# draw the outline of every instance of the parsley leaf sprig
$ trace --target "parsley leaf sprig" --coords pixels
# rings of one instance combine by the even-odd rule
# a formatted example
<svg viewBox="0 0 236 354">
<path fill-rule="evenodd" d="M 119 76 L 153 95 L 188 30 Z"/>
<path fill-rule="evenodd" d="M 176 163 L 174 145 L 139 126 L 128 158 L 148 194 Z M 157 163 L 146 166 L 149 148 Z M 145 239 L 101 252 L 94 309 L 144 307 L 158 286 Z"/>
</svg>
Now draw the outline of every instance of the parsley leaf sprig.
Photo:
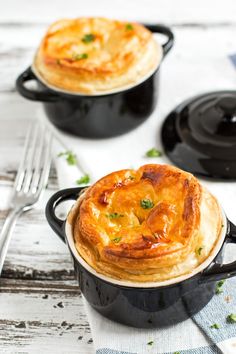
<svg viewBox="0 0 236 354">
<path fill-rule="evenodd" d="M 220 329 L 220 325 L 216 323 L 215 323 L 211 325 L 210 328 L 215 329 Z"/>
<path fill-rule="evenodd" d="M 224 291 L 223 290 L 222 288 L 225 282 L 225 280 L 219 280 L 221 281 L 217 282 L 215 292 L 218 296 L 220 294 Z"/>
<path fill-rule="evenodd" d="M 73 59 L 76 61 L 84 59 L 87 59 L 88 58 L 88 54 L 86 53 L 83 53 L 79 54 L 75 54 L 73 55 Z"/>
<path fill-rule="evenodd" d="M 110 219 L 116 219 L 121 217 L 125 217 L 123 216 L 125 215 L 115 212 L 114 213 L 106 214 L 106 217 Z"/>
<path fill-rule="evenodd" d="M 59 157 L 65 157 L 66 161 L 67 161 L 68 165 L 76 165 L 77 163 L 77 159 L 76 154 L 74 154 L 71 150 L 67 150 L 67 151 L 62 152 L 57 155 Z"/>
<path fill-rule="evenodd" d="M 85 34 L 82 39 L 82 42 L 86 44 L 93 42 L 95 39 L 96 38 L 94 34 L 90 33 L 89 34 Z"/>
<path fill-rule="evenodd" d="M 150 199 L 144 199 L 140 200 L 140 206 L 144 209 L 149 209 L 153 208 L 154 204 Z"/>
<path fill-rule="evenodd" d="M 236 323 L 236 314 L 231 313 L 231 314 L 228 315 L 226 319 L 228 323 L 232 323 L 230 324 L 235 323 Z"/>
<path fill-rule="evenodd" d="M 199 257 L 200 256 L 203 249 L 203 247 L 198 247 L 200 248 L 196 249 L 196 253 Z"/>
<path fill-rule="evenodd" d="M 111 240 L 113 241 L 111 242 L 118 243 L 120 242 L 122 238 L 121 237 L 117 237 Z"/>
<path fill-rule="evenodd" d="M 79 185 L 84 184 L 88 184 L 90 181 L 90 176 L 87 174 L 86 174 L 80 178 L 77 180 L 76 179 L 76 184 Z"/>
<path fill-rule="evenodd" d="M 131 23 L 127 23 L 125 27 L 126 31 L 130 31 L 134 29 L 133 25 Z"/>
<path fill-rule="evenodd" d="M 160 157 L 162 156 L 162 152 L 156 149 L 156 148 L 152 148 L 146 152 L 146 157 L 151 157 L 149 158 L 156 157 Z"/>
<path fill-rule="evenodd" d="M 147 344 L 147 345 L 152 346 L 154 343 L 154 341 L 149 341 Z"/>
</svg>

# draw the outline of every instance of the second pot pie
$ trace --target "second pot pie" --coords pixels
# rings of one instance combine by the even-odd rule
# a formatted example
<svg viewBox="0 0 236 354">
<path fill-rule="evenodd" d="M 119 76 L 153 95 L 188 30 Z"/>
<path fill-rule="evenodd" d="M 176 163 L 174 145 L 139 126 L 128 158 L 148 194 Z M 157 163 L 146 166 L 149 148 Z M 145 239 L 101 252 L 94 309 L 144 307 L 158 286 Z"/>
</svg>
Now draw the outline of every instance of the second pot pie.
<svg viewBox="0 0 236 354">
<path fill-rule="evenodd" d="M 112 91 L 122 89 L 137 84 L 156 69 L 162 58 L 162 48 L 155 40 L 152 33 L 141 24 L 125 22 L 103 18 L 78 18 L 60 20 L 52 24 L 49 28 L 40 45 L 35 57 L 33 68 L 37 75 L 46 85 L 73 93 L 88 94 L 97 94 L 108 93 Z"/>
<path fill-rule="evenodd" d="M 112 173 L 104 177 L 86 190 L 80 197 L 69 219 L 72 224 L 75 245 L 79 253 L 90 266 L 100 273 L 113 278 L 137 282 L 149 282 L 167 280 L 190 272 L 204 261 L 211 253 L 220 235 L 222 224 L 222 214 L 216 199 L 204 188 L 200 184 L 194 176 L 177 168 L 167 165 L 150 164 L 142 166 L 137 170 L 123 170 Z"/>
</svg>

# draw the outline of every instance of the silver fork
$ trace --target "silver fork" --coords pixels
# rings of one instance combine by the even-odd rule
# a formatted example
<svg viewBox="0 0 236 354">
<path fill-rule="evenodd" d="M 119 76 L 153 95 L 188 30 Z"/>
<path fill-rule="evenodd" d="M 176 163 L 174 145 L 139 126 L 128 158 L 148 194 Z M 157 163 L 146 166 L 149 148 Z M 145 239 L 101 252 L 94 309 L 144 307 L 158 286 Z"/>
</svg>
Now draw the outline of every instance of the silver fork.
<svg viewBox="0 0 236 354">
<path fill-rule="evenodd" d="M 38 201 L 46 185 L 49 174 L 51 162 L 51 156 L 52 134 L 49 130 L 42 126 L 41 122 L 37 122 L 31 124 L 27 134 L 24 150 L 24 153 L 19 168 L 15 181 L 10 204 L 10 211 L 6 219 L 0 234 L 0 274 L 1 274 L 11 237 L 12 232 L 17 218 L 20 214 L 32 208 Z"/>
</svg>

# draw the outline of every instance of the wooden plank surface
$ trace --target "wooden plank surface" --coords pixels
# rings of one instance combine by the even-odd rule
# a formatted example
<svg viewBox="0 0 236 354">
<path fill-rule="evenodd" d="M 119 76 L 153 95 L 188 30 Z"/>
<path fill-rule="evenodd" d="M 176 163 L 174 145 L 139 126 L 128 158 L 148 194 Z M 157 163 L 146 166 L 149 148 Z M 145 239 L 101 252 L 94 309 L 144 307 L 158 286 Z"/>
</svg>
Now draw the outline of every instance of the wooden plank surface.
<svg viewBox="0 0 236 354">
<path fill-rule="evenodd" d="M 84 310 L 80 292 L 75 281 L 44 281 L 13 279 L 3 279 L 1 282 L 0 305 L 1 310 L 0 325 L 0 352 L 3 353 L 67 353 L 93 353 L 91 333 Z"/>
</svg>

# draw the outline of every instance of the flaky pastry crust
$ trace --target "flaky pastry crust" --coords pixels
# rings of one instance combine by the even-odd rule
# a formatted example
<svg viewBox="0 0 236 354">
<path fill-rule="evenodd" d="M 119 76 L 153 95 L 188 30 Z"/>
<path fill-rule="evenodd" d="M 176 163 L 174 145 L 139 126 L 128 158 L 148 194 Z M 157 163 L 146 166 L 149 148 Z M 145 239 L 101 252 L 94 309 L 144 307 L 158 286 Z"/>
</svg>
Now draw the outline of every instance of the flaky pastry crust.
<svg viewBox="0 0 236 354">
<path fill-rule="evenodd" d="M 155 70 L 160 62 L 162 57 L 162 47 L 158 44 L 149 30 L 142 25 L 137 23 L 130 23 L 102 18 L 79 18 L 60 20 L 52 24 L 49 28 L 41 43 L 34 60 L 33 69 L 42 81 L 50 86 L 75 93 L 90 94 L 99 94 L 109 92 L 138 83 L 146 76 Z"/>
<path fill-rule="evenodd" d="M 94 268 L 97 272 L 113 278 L 137 282 L 149 282 L 166 280 L 189 273 L 205 260 L 212 251 L 221 231 L 222 218 L 220 209 L 216 200 L 207 190 L 202 187 L 194 176 L 177 168 L 167 165 L 150 164 L 142 166 L 137 170 L 123 170 L 112 173 L 104 177 L 87 189 L 80 199 L 70 218 L 72 223 L 75 245 L 79 253 L 90 266 Z"/>
</svg>

